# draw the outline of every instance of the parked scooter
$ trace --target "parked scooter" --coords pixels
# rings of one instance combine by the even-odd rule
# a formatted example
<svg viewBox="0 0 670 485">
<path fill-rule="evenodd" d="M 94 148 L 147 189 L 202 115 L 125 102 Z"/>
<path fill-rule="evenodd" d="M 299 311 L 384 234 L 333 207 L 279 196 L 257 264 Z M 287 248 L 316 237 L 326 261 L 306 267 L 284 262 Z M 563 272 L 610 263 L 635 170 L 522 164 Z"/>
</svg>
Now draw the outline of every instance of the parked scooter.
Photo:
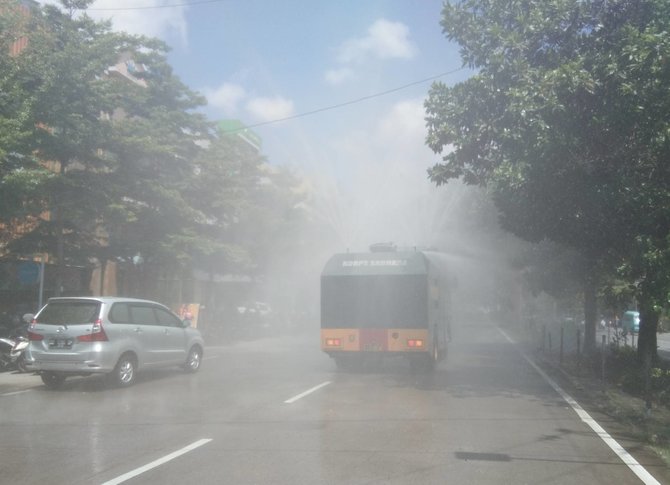
<svg viewBox="0 0 670 485">
<path fill-rule="evenodd" d="M 27 368 L 25 367 L 24 352 L 29 344 L 29 340 L 22 336 L 18 335 L 13 337 L 0 338 L 0 372 L 15 369 L 21 372 L 26 372 Z"/>
</svg>

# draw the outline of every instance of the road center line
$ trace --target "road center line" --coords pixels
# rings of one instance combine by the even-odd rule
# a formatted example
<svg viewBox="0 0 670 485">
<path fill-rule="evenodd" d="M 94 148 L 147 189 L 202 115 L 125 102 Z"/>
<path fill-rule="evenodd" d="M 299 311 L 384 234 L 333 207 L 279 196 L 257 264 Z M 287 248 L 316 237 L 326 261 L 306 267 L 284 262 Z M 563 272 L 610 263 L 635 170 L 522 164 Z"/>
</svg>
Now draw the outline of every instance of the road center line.
<svg viewBox="0 0 670 485">
<path fill-rule="evenodd" d="M 326 381 L 308 390 L 289 399 L 283 402 L 286 404 L 291 404 L 300 399 L 326 386 L 332 383 L 330 382 L 332 381 Z"/>
<path fill-rule="evenodd" d="M 141 474 L 149 470 L 157 467 L 165 463 L 178 457 L 210 442 L 213 439 L 201 439 L 181 449 L 176 451 L 145 465 L 104 483 L 101 485 L 117 485 Z"/>
<path fill-rule="evenodd" d="M 614 439 L 583 409 L 579 403 L 568 394 L 537 365 L 524 352 L 520 351 L 522 356 L 543 378 L 572 408 L 584 423 L 588 425 L 607 445 L 631 470 L 645 485 L 660 485 L 660 483 L 641 465 Z M 502 329 L 498 328 L 501 334 L 512 344 L 517 343 L 505 333 Z"/>
</svg>

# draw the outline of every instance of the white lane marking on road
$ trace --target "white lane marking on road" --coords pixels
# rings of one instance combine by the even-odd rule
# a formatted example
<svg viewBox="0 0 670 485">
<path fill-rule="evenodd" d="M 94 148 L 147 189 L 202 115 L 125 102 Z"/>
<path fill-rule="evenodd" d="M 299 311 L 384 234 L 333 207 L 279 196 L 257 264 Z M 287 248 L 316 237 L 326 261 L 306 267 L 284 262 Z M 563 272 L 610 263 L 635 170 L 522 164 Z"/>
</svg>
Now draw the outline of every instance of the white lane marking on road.
<svg viewBox="0 0 670 485">
<path fill-rule="evenodd" d="M 522 356 L 550 385 L 574 410 L 584 423 L 588 425 L 633 472 L 645 485 L 659 485 L 661 484 L 614 439 L 581 407 L 579 403 L 568 394 L 537 365 L 524 352 L 520 351 Z M 505 333 L 502 329 L 498 328 L 501 334 L 513 345 L 517 343 Z"/>
<path fill-rule="evenodd" d="M 9 392 L 1 394 L 0 393 L 0 397 L 10 396 L 15 395 L 31 392 L 31 389 L 28 389 L 24 390 Z"/>
<path fill-rule="evenodd" d="M 286 404 L 291 404 L 300 399 L 326 386 L 332 383 L 330 382 L 332 381 L 326 381 L 308 390 L 289 399 L 283 402 Z"/>
<path fill-rule="evenodd" d="M 157 467 L 163 464 L 212 441 L 212 439 L 201 439 L 181 449 L 176 451 L 145 465 L 104 483 L 101 485 L 116 485 L 135 477 L 149 470 Z"/>
</svg>

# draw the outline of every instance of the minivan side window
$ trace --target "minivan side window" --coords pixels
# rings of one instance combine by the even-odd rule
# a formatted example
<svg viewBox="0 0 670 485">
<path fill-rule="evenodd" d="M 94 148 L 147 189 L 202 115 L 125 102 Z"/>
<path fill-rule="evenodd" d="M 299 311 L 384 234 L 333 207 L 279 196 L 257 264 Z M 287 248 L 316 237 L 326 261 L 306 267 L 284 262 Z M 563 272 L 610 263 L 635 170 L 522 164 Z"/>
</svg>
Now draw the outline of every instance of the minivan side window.
<svg viewBox="0 0 670 485">
<path fill-rule="evenodd" d="M 128 303 L 114 303 L 111 308 L 108 317 L 110 322 L 115 323 L 131 323 L 129 308 Z"/>
<path fill-rule="evenodd" d="M 155 307 L 156 315 L 158 318 L 159 325 L 175 327 L 182 326 L 181 322 L 176 316 L 164 309 L 159 307 Z"/>
<path fill-rule="evenodd" d="M 152 306 L 138 304 L 130 305 L 131 315 L 131 319 L 134 324 L 143 325 L 156 325 L 157 322 Z"/>
</svg>

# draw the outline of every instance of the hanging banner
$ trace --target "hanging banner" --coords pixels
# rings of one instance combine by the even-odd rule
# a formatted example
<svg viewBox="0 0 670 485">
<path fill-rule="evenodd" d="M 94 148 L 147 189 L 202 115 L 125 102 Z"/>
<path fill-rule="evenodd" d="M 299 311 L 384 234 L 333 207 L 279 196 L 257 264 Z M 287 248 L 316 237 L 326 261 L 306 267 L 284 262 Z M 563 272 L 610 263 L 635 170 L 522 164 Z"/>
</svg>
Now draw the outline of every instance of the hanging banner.
<svg viewBox="0 0 670 485">
<path fill-rule="evenodd" d="M 185 303 L 180 305 L 177 315 L 184 321 L 189 321 L 191 327 L 196 328 L 198 327 L 198 319 L 201 305 L 198 303 Z"/>
</svg>

